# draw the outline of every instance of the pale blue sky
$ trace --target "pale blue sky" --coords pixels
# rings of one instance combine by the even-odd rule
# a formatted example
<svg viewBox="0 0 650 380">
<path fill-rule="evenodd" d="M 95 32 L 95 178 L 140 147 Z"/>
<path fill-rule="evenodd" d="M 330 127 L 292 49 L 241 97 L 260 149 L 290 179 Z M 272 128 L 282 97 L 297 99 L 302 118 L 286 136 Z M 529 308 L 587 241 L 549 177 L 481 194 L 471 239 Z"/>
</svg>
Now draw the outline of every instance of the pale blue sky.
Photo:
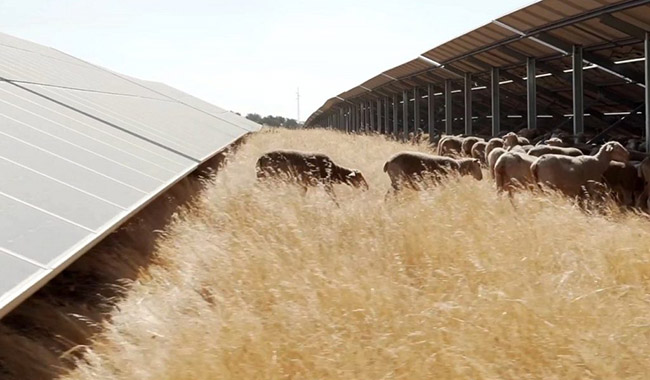
<svg viewBox="0 0 650 380">
<path fill-rule="evenodd" d="M 245 114 L 250 112 L 296 117 L 296 87 L 301 87 L 301 119 L 305 119 L 327 99 L 362 82 L 379 73 L 418 56 L 425 51 L 532 2 L 528 0 L 362 1 L 353 2 L 338 0 L 319 2 L 288 0 L 268 1 L 130 0 L 92 1 L 88 0 L 0 0 L 0 12 L 3 32 L 53 47 L 102 66 L 139 78 L 164 82 L 222 107 Z"/>
</svg>

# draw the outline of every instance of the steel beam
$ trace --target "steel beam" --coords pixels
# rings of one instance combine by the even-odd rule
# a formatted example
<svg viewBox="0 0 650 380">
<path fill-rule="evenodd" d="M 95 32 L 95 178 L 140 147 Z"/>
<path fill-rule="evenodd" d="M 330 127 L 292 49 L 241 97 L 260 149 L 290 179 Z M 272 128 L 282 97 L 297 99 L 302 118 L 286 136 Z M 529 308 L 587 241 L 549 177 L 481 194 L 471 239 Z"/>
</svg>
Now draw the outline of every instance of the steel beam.
<svg viewBox="0 0 650 380">
<path fill-rule="evenodd" d="M 408 137 L 409 127 L 409 122 L 408 124 L 409 118 L 408 106 L 409 102 L 409 95 L 407 90 L 403 90 L 403 105 L 402 112 L 403 110 L 402 119 L 402 141 L 407 141 Z"/>
<path fill-rule="evenodd" d="M 435 119 L 434 86 L 432 83 L 429 83 L 427 87 L 427 92 L 428 96 L 427 101 L 428 130 L 430 143 L 434 143 Z"/>
<path fill-rule="evenodd" d="M 630 36 L 635 37 L 641 40 L 645 40 L 645 30 L 618 18 L 613 16 L 610 13 L 605 15 L 601 16 L 599 21 L 605 25 L 606 25 L 621 32 Z"/>
<path fill-rule="evenodd" d="M 472 84 L 472 78 L 470 73 L 465 73 L 464 78 L 464 115 L 465 135 L 472 135 L 472 122 L 473 124 L 472 115 L 472 90 L 471 92 Z"/>
<path fill-rule="evenodd" d="M 537 100 L 536 95 L 537 91 L 536 84 L 536 62 L 534 58 L 528 57 L 526 61 L 527 73 L 527 128 L 532 129 L 537 129 Z"/>
<path fill-rule="evenodd" d="M 576 135 L 584 132 L 584 100 L 583 77 L 583 67 L 582 46 L 574 45 L 572 49 L 573 75 L 573 128 L 574 135 Z"/>
<path fill-rule="evenodd" d="M 414 134 L 417 134 L 420 127 L 420 92 L 418 87 L 415 87 L 413 91 L 414 93 L 414 109 L 413 113 L 414 121 Z"/>
<path fill-rule="evenodd" d="M 445 134 L 449 135 L 453 134 L 453 115 L 452 98 L 451 87 L 452 83 L 450 79 L 446 79 L 445 82 L 444 92 L 445 100 Z"/>
<path fill-rule="evenodd" d="M 399 127 L 398 122 L 398 97 L 396 93 L 395 93 L 392 100 L 393 110 L 392 114 L 393 118 L 393 135 L 395 139 L 397 139 L 399 135 L 398 131 Z"/>
<path fill-rule="evenodd" d="M 624 67 L 617 66 L 605 58 L 593 53 L 581 52 L 581 57 L 586 61 L 599 67 L 605 71 L 611 74 L 624 79 L 630 82 L 637 83 L 643 83 L 643 79 L 642 76 Z M 540 33 L 533 40 L 554 47 L 558 50 L 568 53 L 573 51 L 571 44 L 558 38 L 546 33 Z"/>
<path fill-rule="evenodd" d="M 645 129 L 646 149 L 646 153 L 650 153 L 650 33 L 646 32 L 644 42 L 644 50 L 645 58 L 644 66 L 645 87 L 644 91 L 645 95 Z"/>
<path fill-rule="evenodd" d="M 493 136 L 497 136 L 500 131 L 500 97 L 499 88 L 500 74 L 498 68 L 494 67 L 491 71 L 491 92 L 492 134 Z"/>
</svg>

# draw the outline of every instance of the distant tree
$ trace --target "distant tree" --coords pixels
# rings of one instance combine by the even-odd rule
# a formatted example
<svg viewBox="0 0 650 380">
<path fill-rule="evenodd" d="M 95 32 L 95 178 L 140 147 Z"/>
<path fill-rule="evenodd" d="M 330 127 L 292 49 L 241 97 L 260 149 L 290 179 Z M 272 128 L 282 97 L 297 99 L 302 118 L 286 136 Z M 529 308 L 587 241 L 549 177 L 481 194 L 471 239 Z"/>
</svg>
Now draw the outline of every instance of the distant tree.
<svg viewBox="0 0 650 380">
<path fill-rule="evenodd" d="M 246 115 L 246 118 L 257 123 L 262 123 L 262 118 L 259 114 L 255 113 L 250 113 Z"/>
<path fill-rule="evenodd" d="M 295 119 L 287 119 L 284 126 L 290 128 L 294 128 L 298 127 L 299 124 L 298 123 Z"/>
</svg>

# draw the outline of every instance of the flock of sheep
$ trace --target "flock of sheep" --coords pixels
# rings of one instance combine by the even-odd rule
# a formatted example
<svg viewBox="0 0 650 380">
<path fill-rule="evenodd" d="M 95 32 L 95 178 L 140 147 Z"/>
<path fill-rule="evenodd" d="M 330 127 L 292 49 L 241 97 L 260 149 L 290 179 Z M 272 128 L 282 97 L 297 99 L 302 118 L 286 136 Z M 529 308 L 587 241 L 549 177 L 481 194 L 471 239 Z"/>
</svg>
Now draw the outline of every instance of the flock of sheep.
<svg viewBox="0 0 650 380">
<path fill-rule="evenodd" d="M 438 143 L 436 155 L 407 151 L 396 154 L 389 158 L 383 168 L 391 180 L 389 194 L 397 192 L 403 188 L 418 190 L 426 183 L 438 183 L 451 174 L 471 176 L 478 180 L 483 179 L 482 168 L 486 168 L 490 176 L 495 180 L 498 191 L 505 191 L 511 194 L 515 190 L 548 188 L 557 190 L 569 197 L 592 197 L 609 195 L 624 207 L 635 207 L 649 212 L 650 157 L 640 161 L 630 161 L 629 151 L 620 142 L 610 141 L 588 152 L 568 144 L 557 138 L 551 138 L 534 146 L 526 138 L 511 132 L 500 138 L 493 138 L 487 141 L 478 137 L 443 136 Z M 327 193 L 336 201 L 333 189 L 333 184 L 342 183 L 367 190 L 368 185 L 360 170 L 344 168 L 336 164 L 326 155 L 314 153 L 286 150 L 279 150 L 264 154 L 258 160 L 256 166 L 258 179 L 274 177 L 298 183 L 306 193 L 308 187 L 323 185 Z"/>
</svg>

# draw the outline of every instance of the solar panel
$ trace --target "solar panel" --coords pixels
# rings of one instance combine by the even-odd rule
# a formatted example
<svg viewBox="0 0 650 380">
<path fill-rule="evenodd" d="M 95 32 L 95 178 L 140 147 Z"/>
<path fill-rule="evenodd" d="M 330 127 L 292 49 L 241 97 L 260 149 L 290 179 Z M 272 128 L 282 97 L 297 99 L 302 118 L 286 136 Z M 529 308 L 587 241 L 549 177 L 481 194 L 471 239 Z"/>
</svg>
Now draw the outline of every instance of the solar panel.
<svg viewBox="0 0 650 380">
<path fill-rule="evenodd" d="M 47 47 L 0 34 L 0 181 L 0 317 L 6 313 L 154 198 L 220 150 L 248 132 L 259 130 L 260 126 L 242 117 L 163 84 L 128 77 L 96 66 Z"/>
</svg>

